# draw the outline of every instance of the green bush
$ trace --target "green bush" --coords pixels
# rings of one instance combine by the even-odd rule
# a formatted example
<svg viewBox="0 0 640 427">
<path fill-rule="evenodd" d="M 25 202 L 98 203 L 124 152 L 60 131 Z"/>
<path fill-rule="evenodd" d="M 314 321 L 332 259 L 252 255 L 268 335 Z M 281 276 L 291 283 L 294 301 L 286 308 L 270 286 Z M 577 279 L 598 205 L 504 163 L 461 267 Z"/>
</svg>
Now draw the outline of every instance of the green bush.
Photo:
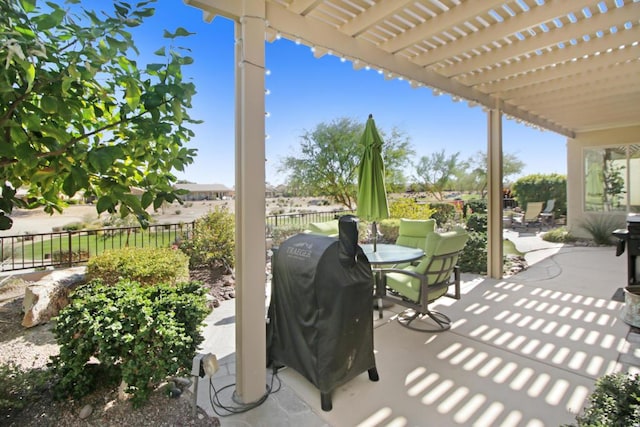
<svg viewBox="0 0 640 427">
<path fill-rule="evenodd" d="M 640 426 L 640 378 L 638 374 L 615 373 L 603 376 L 596 381 L 595 388 L 589 397 L 589 402 L 582 415 L 576 416 L 577 426 L 581 427 L 594 426 Z"/>
<path fill-rule="evenodd" d="M 447 223 L 454 220 L 456 211 L 454 204 L 450 203 L 433 203 L 429 206 L 436 211 L 432 214 L 431 218 L 435 219 L 439 227 L 443 227 Z"/>
<path fill-rule="evenodd" d="M 422 219 L 429 219 L 434 214 L 435 210 L 430 207 L 429 204 L 416 202 L 416 199 L 404 197 L 395 200 L 390 203 L 389 209 L 390 217 L 393 218 Z"/>
<path fill-rule="evenodd" d="M 270 233 L 273 241 L 273 246 L 279 246 L 284 241 L 290 237 L 294 235 L 302 232 L 306 229 L 306 225 L 296 224 L 287 224 L 283 225 L 279 225 L 272 228 Z"/>
<path fill-rule="evenodd" d="M 542 235 L 542 239 L 546 241 L 560 243 L 566 243 L 575 242 L 577 239 L 564 227 L 558 227 L 547 232 Z"/>
<path fill-rule="evenodd" d="M 486 214 L 487 212 L 487 199 L 471 199 L 466 202 L 463 206 L 463 215 L 465 218 L 469 215 L 473 213 Z"/>
<path fill-rule="evenodd" d="M 54 251 L 52 254 L 52 261 L 56 264 L 60 264 L 64 265 L 69 263 L 69 251 Z M 89 258 L 89 252 L 84 250 L 74 250 L 71 254 L 72 262 L 78 262 L 87 261 Z"/>
<path fill-rule="evenodd" d="M 580 225 L 580 227 L 588 232 L 592 237 L 596 244 L 605 245 L 609 245 L 613 244 L 613 238 L 612 233 L 615 229 L 624 227 L 625 226 L 622 220 L 614 216 L 606 215 L 588 216 Z"/>
<path fill-rule="evenodd" d="M 474 213 L 468 216 L 466 225 L 468 231 L 472 232 L 487 233 L 487 224 L 488 220 L 487 218 L 487 214 L 481 213 Z"/>
<path fill-rule="evenodd" d="M 537 201 L 546 202 L 551 199 L 555 199 L 554 210 L 555 217 L 559 217 L 567 214 L 567 209 L 566 176 L 558 174 L 534 174 L 519 178 L 512 186 L 511 188 L 519 206 L 525 209 L 528 202 Z"/>
<path fill-rule="evenodd" d="M 54 387 L 56 397 L 82 397 L 106 381 L 124 381 L 127 385 L 127 392 L 132 394 L 132 402 L 136 407 L 147 400 L 154 386 L 171 375 L 178 375 L 190 367 L 197 349 L 203 338 L 201 332 L 202 323 L 207 314 L 205 294 L 199 282 L 148 286 L 129 280 L 122 280 L 114 285 L 106 285 L 98 280 L 77 289 L 72 295 L 71 303 L 62 310 L 56 318 L 54 332 L 61 354 L 52 358 L 51 365 L 57 381 Z M 94 358 L 99 362 L 97 366 L 89 361 Z"/>
<path fill-rule="evenodd" d="M 460 271 L 472 273 L 485 274 L 487 269 L 487 234 L 478 232 L 469 232 L 469 238 L 458 260 L 458 266 L 460 267 Z"/>
<path fill-rule="evenodd" d="M 12 363 L 6 365 L 0 364 L 0 392 L 0 418 L 9 421 L 9 417 L 13 417 L 28 405 L 36 402 L 41 398 L 41 394 L 45 392 L 47 388 L 47 384 L 50 377 L 50 372 L 44 369 L 33 369 L 26 371 L 22 370 L 14 364 Z"/>
<path fill-rule="evenodd" d="M 214 267 L 218 265 L 223 265 L 229 269 L 233 268 L 235 264 L 235 219 L 233 214 L 229 213 L 226 208 L 220 208 L 216 207 L 215 210 L 196 220 L 194 226 L 193 234 L 190 238 L 186 238 L 182 240 L 179 246 L 189 257 L 189 265 L 192 267 Z"/>
<path fill-rule="evenodd" d="M 183 252 L 168 248 L 134 248 L 128 247 L 115 250 L 109 250 L 88 260 L 86 277 L 88 281 L 98 279 L 109 285 L 113 285 L 123 278 L 149 285 L 160 283 L 166 283 L 175 284 L 189 280 L 189 259 Z"/>
<path fill-rule="evenodd" d="M 82 222 L 74 222 L 61 226 L 62 230 L 67 231 L 76 231 L 83 230 L 86 226 L 86 224 Z"/>
<path fill-rule="evenodd" d="M 400 219 L 396 218 L 391 218 L 382 220 L 378 224 L 378 230 L 382 233 L 384 241 L 388 243 L 395 243 L 398 237 L 400 223 Z"/>
</svg>

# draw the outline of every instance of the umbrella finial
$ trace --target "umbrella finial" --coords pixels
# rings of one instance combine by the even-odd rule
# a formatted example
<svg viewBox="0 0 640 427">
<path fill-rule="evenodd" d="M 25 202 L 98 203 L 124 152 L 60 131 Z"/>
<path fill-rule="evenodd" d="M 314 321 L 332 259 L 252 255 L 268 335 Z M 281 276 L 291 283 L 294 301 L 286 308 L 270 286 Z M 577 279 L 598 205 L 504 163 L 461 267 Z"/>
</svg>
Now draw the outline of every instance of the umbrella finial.
<svg viewBox="0 0 640 427">
<path fill-rule="evenodd" d="M 372 114 L 370 113 L 368 118 L 371 119 L 373 118 Z"/>
</svg>

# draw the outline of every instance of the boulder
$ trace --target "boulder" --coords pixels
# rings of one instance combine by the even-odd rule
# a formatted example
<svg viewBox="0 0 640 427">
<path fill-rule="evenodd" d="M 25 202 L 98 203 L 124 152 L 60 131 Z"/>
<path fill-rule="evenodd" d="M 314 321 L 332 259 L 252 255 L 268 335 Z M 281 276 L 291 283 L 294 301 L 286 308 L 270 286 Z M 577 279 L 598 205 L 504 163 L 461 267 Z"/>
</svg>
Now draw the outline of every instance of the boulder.
<svg viewBox="0 0 640 427">
<path fill-rule="evenodd" d="M 58 314 L 61 309 L 69 303 L 69 294 L 74 289 L 85 282 L 85 275 L 86 267 L 82 266 L 61 270 L 56 270 L 45 276 L 25 289 L 25 294 L 23 304 L 23 310 L 25 314 L 23 318 L 22 325 L 28 328 L 36 326 L 47 322 Z"/>
</svg>

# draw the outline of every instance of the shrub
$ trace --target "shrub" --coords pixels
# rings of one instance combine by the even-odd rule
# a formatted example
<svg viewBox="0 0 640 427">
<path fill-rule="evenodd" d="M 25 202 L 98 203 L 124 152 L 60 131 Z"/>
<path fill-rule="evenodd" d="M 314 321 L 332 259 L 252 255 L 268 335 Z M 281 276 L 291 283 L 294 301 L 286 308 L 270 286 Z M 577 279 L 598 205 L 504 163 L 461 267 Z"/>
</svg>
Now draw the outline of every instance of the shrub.
<svg viewBox="0 0 640 427">
<path fill-rule="evenodd" d="M 612 232 L 618 228 L 624 227 L 621 220 L 614 216 L 606 215 L 588 216 L 580 225 L 580 227 L 587 231 L 592 237 L 596 244 L 607 245 L 611 245 L 613 241 Z"/>
<path fill-rule="evenodd" d="M 98 280 L 77 289 L 72 296 L 72 303 L 62 309 L 56 319 L 54 334 L 60 349 L 60 354 L 52 358 L 51 365 L 57 381 L 53 389 L 56 397 L 82 397 L 104 382 L 123 381 L 127 384 L 127 392 L 132 394 L 132 402 L 136 407 L 147 400 L 154 386 L 168 376 L 181 374 L 186 368 L 190 368 L 193 356 L 203 339 L 200 328 L 207 313 L 204 291 L 199 282 L 183 283 L 177 285 L 161 284 L 151 287 L 129 280 L 122 280 L 114 285 L 106 285 Z M 99 366 L 89 362 L 92 358 L 99 361 Z"/>
<path fill-rule="evenodd" d="M 582 415 L 576 416 L 577 426 L 640 426 L 640 378 L 638 374 L 615 373 L 603 376 L 596 381 L 595 388 L 589 397 L 589 402 Z"/>
<path fill-rule="evenodd" d="M 450 203 L 432 203 L 430 207 L 436 210 L 431 217 L 436 220 L 438 226 L 441 227 L 447 223 L 454 220 L 456 211 L 454 204 Z"/>
<path fill-rule="evenodd" d="M 467 219 L 467 230 L 472 232 L 487 233 L 487 214 L 478 213 L 474 213 L 469 215 Z"/>
<path fill-rule="evenodd" d="M 151 285 L 159 283 L 175 284 L 189 280 L 188 258 L 184 253 L 168 248 L 122 248 L 115 250 L 107 251 L 88 260 L 86 277 L 88 281 L 98 279 L 108 285 L 113 285 L 123 278 L 138 282 L 144 285 Z"/>
<path fill-rule="evenodd" d="M 566 243 L 575 242 L 577 239 L 564 227 L 558 227 L 547 232 L 542 235 L 542 239 L 549 242 Z"/>
<path fill-rule="evenodd" d="M 469 238 L 458 260 L 458 265 L 461 271 L 465 272 L 482 274 L 486 273 L 487 265 L 487 237 L 486 233 L 473 232 L 469 232 Z"/>
<path fill-rule="evenodd" d="M 64 265 L 69 263 L 69 251 L 54 251 L 52 254 L 52 259 L 55 264 L 60 264 Z M 89 252 L 84 250 L 74 250 L 71 254 L 71 262 L 78 262 L 85 261 L 89 259 Z"/>
<path fill-rule="evenodd" d="M 425 203 L 418 203 L 412 198 L 403 197 L 395 200 L 390 204 L 389 209 L 390 217 L 393 218 L 422 219 L 430 219 L 435 210 Z"/>
<path fill-rule="evenodd" d="M 465 218 L 470 214 L 474 213 L 487 214 L 487 199 L 471 199 L 466 202 L 463 206 L 463 213 Z"/>
<path fill-rule="evenodd" d="M 566 175 L 555 174 L 535 174 L 522 177 L 517 180 L 511 187 L 519 206 L 525 208 L 527 203 L 531 201 L 540 201 L 545 202 L 551 199 L 555 199 L 554 210 L 555 217 L 559 217 L 567 214 Z"/>
<path fill-rule="evenodd" d="M 86 224 L 82 222 L 74 222 L 61 226 L 62 230 L 67 231 L 76 231 L 83 230 L 86 226 Z"/>
<path fill-rule="evenodd" d="M 288 224 L 275 226 L 271 229 L 271 235 L 274 246 L 278 246 L 284 241 L 290 237 L 301 232 L 305 231 L 305 225 L 297 224 Z"/>
<path fill-rule="evenodd" d="M 378 230 L 382 233 L 384 241 L 388 243 L 395 243 L 398 237 L 399 231 L 400 219 L 395 218 L 381 220 L 378 224 Z"/>
<path fill-rule="evenodd" d="M 180 244 L 180 249 L 184 251 L 189 257 L 189 265 L 194 268 L 201 267 L 214 267 L 217 265 L 223 265 L 229 269 L 233 268 L 235 261 L 235 217 L 225 208 L 221 208 L 216 207 L 215 210 L 200 218 L 195 221 L 193 235 L 190 239 L 183 239 Z"/>
<path fill-rule="evenodd" d="M 42 369 L 33 369 L 26 371 L 22 370 L 14 364 L 12 363 L 6 365 L 0 364 L 0 391 L 0 413 L 3 418 L 16 414 L 28 405 L 36 402 L 41 398 L 41 394 L 45 392 L 50 375 L 49 371 Z"/>
</svg>

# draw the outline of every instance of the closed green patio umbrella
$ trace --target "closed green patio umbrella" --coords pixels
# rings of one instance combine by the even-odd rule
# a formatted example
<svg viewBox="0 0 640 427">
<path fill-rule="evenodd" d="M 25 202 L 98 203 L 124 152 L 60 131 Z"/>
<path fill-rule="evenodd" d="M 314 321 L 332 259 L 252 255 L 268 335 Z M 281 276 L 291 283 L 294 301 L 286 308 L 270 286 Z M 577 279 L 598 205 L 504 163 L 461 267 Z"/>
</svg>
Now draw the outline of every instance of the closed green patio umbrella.
<svg viewBox="0 0 640 427">
<path fill-rule="evenodd" d="M 383 142 L 376 128 L 372 115 L 370 114 L 366 124 L 365 129 L 360 142 L 363 153 L 359 165 L 358 185 L 357 208 L 357 216 L 362 219 L 372 222 L 374 252 L 376 250 L 377 236 L 377 230 L 376 221 L 389 217 L 387 198 L 385 184 L 385 169 L 382 154 L 382 148 Z"/>
</svg>

